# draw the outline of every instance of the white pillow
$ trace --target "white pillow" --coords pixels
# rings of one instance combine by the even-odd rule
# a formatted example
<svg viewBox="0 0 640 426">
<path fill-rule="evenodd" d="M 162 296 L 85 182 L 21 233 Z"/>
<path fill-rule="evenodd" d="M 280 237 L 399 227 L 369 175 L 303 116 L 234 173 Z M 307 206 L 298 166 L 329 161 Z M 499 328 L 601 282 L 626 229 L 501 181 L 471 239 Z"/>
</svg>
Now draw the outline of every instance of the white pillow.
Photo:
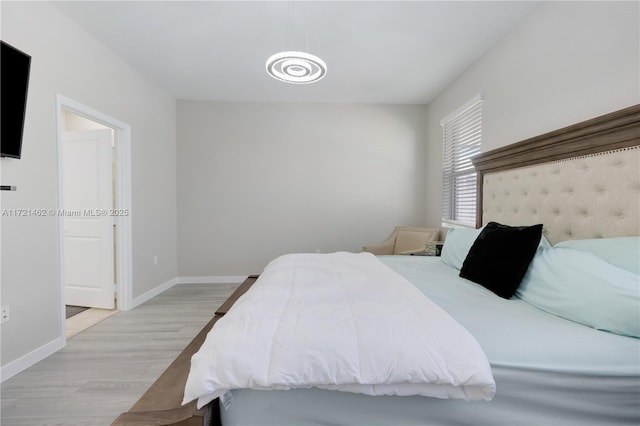
<svg viewBox="0 0 640 426">
<path fill-rule="evenodd" d="M 442 250 L 441 257 L 442 261 L 458 270 L 460 270 L 473 244 L 481 232 L 483 228 L 478 229 L 464 228 L 450 228 L 447 233 Z M 538 247 L 538 251 L 552 247 L 543 234 Z"/>
<path fill-rule="evenodd" d="M 613 265 L 636 274 L 640 274 L 640 237 L 637 236 L 633 237 L 625 237 L 573 240 L 564 241 L 556 244 L 555 247 L 559 247 L 570 248 L 589 252 L 595 255 Z"/>
<path fill-rule="evenodd" d="M 458 228 L 450 228 L 447 233 L 441 253 L 441 260 L 448 265 L 460 270 L 469 251 L 482 229 Z"/>
<path fill-rule="evenodd" d="M 516 296 L 539 309 L 593 328 L 627 336 L 640 337 L 640 275 L 616 267 L 588 252 L 561 247 L 556 247 L 543 250 L 538 250 L 520 286 L 516 292 Z"/>
</svg>

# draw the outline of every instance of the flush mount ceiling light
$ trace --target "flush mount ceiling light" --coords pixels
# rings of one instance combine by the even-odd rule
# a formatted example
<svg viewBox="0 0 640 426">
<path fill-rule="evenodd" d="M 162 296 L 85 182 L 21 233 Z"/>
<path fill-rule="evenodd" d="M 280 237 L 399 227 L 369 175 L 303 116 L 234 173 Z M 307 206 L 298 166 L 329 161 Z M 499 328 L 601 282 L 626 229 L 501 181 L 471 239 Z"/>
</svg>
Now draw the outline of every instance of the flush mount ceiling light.
<svg viewBox="0 0 640 426">
<path fill-rule="evenodd" d="M 266 71 L 274 78 L 281 81 L 294 84 L 307 84 L 319 81 L 326 75 L 327 69 L 326 63 L 317 56 L 305 52 L 295 51 L 287 51 L 274 54 L 266 61 Z"/>
</svg>

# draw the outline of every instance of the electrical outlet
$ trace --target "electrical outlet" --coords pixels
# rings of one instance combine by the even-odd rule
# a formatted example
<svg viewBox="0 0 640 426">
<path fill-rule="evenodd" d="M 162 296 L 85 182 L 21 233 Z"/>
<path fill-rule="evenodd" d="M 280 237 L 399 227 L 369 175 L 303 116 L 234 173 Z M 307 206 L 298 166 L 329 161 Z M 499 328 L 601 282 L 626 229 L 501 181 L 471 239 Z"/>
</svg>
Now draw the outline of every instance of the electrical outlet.
<svg viewBox="0 0 640 426">
<path fill-rule="evenodd" d="M 153 256 L 153 264 L 156 265 L 158 264 L 158 256 Z"/>
<path fill-rule="evenodd" d="M 1 307 L 0 318 L 0 324 L 3 324 L 9 321 L 10 317 L 10 315 L 9 306 L 7 305 Z"/>
</svg>

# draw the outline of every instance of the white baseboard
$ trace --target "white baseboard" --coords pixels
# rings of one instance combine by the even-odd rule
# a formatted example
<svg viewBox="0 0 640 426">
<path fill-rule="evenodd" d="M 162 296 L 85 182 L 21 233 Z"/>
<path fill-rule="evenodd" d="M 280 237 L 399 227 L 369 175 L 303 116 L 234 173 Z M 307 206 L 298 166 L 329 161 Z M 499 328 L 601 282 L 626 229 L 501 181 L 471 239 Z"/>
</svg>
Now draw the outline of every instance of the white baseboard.
<svg viewBox="0 0 640 426">
<path fill-rule="evenodd" d="M 0 368 L 0 382 L 7 380 L 19 373 L 51 355 L 64 347 L 65 343 L 64 339 L 59 337 L 48 343 L 5 365 Z"/>
<path fill-rule="evenodd" d="M 149 300 L 172 287 L 177 284 L 177 280 L 178 279 L 174 278 L 170 280 L 134 298 L 133 298 L 130 309 L 132 309 Z"/>
<path fill-rule="evenodd" d="M 177 280 L 177 284 L 214 284 L 237 283 L 241 283 L 248 277 L 245 275 L 243 276 L 200 276 L 178 277 Z"/>
</svg>

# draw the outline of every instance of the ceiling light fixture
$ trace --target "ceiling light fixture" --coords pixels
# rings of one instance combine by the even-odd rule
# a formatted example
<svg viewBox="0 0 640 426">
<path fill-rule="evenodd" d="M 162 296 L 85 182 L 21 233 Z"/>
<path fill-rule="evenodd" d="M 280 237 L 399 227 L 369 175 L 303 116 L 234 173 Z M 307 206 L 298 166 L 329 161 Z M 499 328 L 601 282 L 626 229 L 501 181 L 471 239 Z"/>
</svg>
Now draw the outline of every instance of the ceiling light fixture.
<svg viewBox="0 0 640 426">
<path fill-rule="evenodd" d="M 296 84 L 307 84 L 316 82 L 322 79 L 326 75 L 327 69 L 326 63 L 317 56 L 305 52 L 295 51 L 285 51 L 273 55 L 266 61 L 266 70 L 273 78 L 287 83 Z"/>
</svg>

